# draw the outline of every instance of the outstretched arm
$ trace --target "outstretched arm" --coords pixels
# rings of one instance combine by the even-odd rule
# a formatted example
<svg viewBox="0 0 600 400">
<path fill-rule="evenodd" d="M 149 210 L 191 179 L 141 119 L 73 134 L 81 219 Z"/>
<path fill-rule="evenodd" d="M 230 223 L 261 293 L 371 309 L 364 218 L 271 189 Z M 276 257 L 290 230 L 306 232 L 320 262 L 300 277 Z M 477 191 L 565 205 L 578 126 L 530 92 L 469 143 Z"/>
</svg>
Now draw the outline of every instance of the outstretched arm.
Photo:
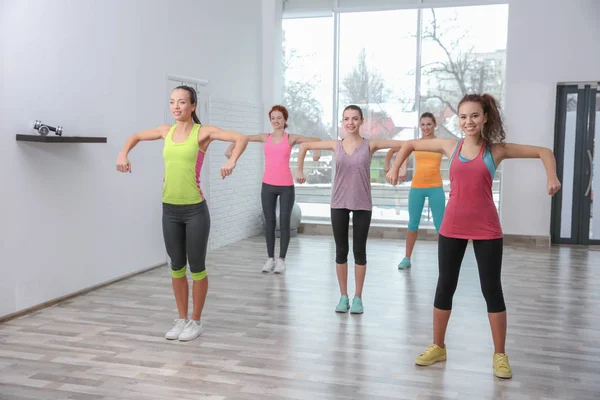
<svg viewBox="0 0 600 400">
<path fill-rule="evenodd" d="M 300 144 L 311 142 L 317 142 L 322 141 L 321 138 L 317 137 L 312 137 L 294 134 L 291 134 L 290 137 L 291 143 L 292 141 L 291 146 L 298 144 L 302 145 Z M 314 161 L 318 161 L 320 157 L 320 150 L 316 149 L 311 152 L 313 155 L 313 159 Z"/>
<path fill-rule="evenodd" d="M 290 134 L 290 140 L 293 142 L 290 144 L 294 145 L 298 144 L 300 145 L 304 143 L 313 142 L 317 142 L 322 141 L 322 139 L 318 137 L 313 137 L 294 134 Z"/>
<path fill-rule="evenodd" d="M 164 139 L 167 135 L 171 126 L 167 125 L 162 125 L 152 129 L 138 132 L 130 136 L 126 141 L 121 151 L 118 156 L 117 163 L 117 170 L 120 172 L 131 172 L 131 165 L 128 159 L 128 153 L 141 141 L 146 141 Z"/>
<path fill-rule="evenodd" d="M 202 148 L 202 143 L 208 142 L 205 148 L 208 148 L 208 146 L 211 142 L 217 140 L 235 143 L 235 147 L 229 160 L 225 165 L 220 168 L 222 179 L 231 174 L 236 165 L 237 161 L 246 148 L 248 143 L 248 138 L 246 135 L 233 131 L 228 131 L 212 126 L 202 126 L 198 136 L 199 143 Z"/>
<path fill-rule="evenodd" d="M 397 151 L 408 141 L 394 140 L 370 140 L 370 149 L 372 154 L 378 150 L 387 149 L 394 149 Z"/>
<path fill-rule="evenodd" d="M 408 141 L 403 145 L 399 151 L 395 161 L 390 170 L 386 175 L 388 182 L 395 186 L 398 182 L 399 170 L 401 166 L 407 159 L 413 151 L 421 151 L 436 152 L 444 154 L 450 157 L 456 145 L 457 141 L 453 139 L 439 139 L 423 140 L 417 139 Z"/>
<path fill-rule="evenodd" d="M 257 142 L 264 143 L 266 140 L 269 134 L 255 134 L 253 135 L 246 135 L 247 139 L 248 137 L 248 142 Z M 226 149 L 225 154 L 226 158 L 231 158 L 234 149 L 236 145 L 235 141 Z"/>
<path fill-rule="evenodd" d="M 383 168 L 386 173 L 389 171 L 389 163 L 395 151 L 398 151 L 407 141 L 393 140 L 372 140 L 368 143 L 370 143 L 370 151 L 372 156 L 376 151 L 389 148 L 390 150 L 386 155 L 384 162 Z M 404 171 L 404 177 L 405 175 L 405 169 Z"/>
<path fill-rule="evenodd" d="M 492 153 L 497 166 L 503 159 L 526 158 L 537 158 L 541 159 L 546 171 L 547 176 L 548 194 L 552 196 L 561 188 L 561 184 L 557 177 L 556 168 L 556 162 L 552 151 L 548 148 L 535 146 L 507 143 L 505 144 L 498 144 L 494 145 Z"/>
<path fill-rule="evenodd" d="M 303 173 L 304 163 L 304 159 L 308 150 L 330 150 L 334 151 L 337 145 L 337 141 L 333 140 L 328 141 L 306 142 L 301 144 L 298 156 L 296 179 L 298 183 L 304 183 L 306 180 Z"/>
</svg>

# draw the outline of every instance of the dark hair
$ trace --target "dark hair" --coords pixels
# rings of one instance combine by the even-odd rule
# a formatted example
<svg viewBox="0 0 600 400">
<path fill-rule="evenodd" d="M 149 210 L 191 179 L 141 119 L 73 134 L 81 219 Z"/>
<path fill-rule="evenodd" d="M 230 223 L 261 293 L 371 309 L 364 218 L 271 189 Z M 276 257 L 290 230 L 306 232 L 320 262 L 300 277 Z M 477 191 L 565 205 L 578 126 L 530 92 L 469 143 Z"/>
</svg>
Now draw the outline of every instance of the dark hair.
<svg viewBox="0 0 600 400">
<path fill-rule="evenodd" d="M 435 123 L 433 124 L 437 124 L 436 120 L 433 114 L 429 112 L 424 112 L 420 117 L 419 121 L 425 118 L 429 118 Z"/>
<path fill-rule="evenodd" d="M 355 105 L 349 105 L 344 109 L 343 113 L 347 110 L 352 109 L 350 110 L 355 110 L 359 112 L 361 119 L 365 118 L 363 117 L 363 113 L 362 110 L 359 106 Z"/>
<path fill-rule="evenodd" d="M 282 113 L 285 120 L 287 121 L 289 116 L 288 110 L 283 106 L 279 105 L 274 105 L 270 111 L 269 112 L 269 118 L 271 118 L 271 116 L 272 112 L 277 111 L 281 112 Z M 287 123 L 285 123 L 283 128 L 287 128 L 288 127 Z"/>
<path fill-rule="evenodd" d="M 189 86 L 183 85 L 175 88 L 174 90 L 179 89 L 185 90 L 189 93 L 190 99 L 191 104 L 193 104 L 197 105 L 197 94 L 195 89 Z M 201 124 L 200 120 L 197 115 L 195 110 L 193 111 L 192 112 L 192 118 L 195 123 L 200 124 Z"/>
<path fill-rule="evenodd" d="M 481 134 L 482 139 L 486 142 L 487 146 L 490 146 L 495 143 L 503 143 L 506 135 L 505 132 L 499 106 L 495 98 L 489 94 L 466 94 L 459 103 L 458 108 L 465 102 L 478 102 L 482 107 L 484 114 L 487 114 L 487 121 L 482 129 Z"/>
</svg>

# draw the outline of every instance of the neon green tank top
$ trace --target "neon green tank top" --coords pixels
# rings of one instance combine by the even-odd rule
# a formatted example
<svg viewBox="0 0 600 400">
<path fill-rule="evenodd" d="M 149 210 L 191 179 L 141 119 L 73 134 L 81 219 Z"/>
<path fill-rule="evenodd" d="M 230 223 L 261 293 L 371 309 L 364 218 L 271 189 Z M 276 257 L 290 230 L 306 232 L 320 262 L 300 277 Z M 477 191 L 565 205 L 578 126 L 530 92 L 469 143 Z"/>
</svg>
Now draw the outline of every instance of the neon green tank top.
<svg viewBox="0 0 600 400">
<path fill-rule="evenodd" d="M 164 141 L 163 156 L 165 166 L 162 199 L 164 203 L 179 205 L 183 205 L 196 204 L 202 202 L 204 198 L 201 188 L 200 181 L 200 175 L 205 156 L 205 152 L 200 149 L 198 142 L 198 135 L 201 124 L 195 124 L 190 134 L 186 140 L 182 142 L 174 142 L 172 138 L 176 125 L 172 126 Z"/>
</svg>

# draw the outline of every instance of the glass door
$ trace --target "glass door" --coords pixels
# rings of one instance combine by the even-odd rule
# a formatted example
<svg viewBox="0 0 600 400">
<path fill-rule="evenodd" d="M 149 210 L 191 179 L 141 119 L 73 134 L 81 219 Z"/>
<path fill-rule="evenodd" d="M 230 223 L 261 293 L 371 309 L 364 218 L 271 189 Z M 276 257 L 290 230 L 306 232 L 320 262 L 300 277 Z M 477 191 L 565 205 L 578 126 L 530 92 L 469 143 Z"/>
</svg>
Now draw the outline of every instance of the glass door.
<svg viewBox="0 0 600 400">
<path fill-rule="evenodd" d="M 563 187 L 553 199 L 551 229 L 552 243 L 563 244 L 600 244 L 600 201 L 594 202 L 594 187 L 600 188 L 600 164 L 594 162 L 594 156 L 600 153 L 600 140 L 595 140 L 596 136 L 600 136 L 600 94 L 597 83 L 559 85 L 557 91 L 556 123 L 555 128 L 555 153 L 558 175 Z M 598 128 L 595 121 L 599 121 Z"/>
<path fill-rule="evenodd" d="M 594 188 L 597 196 L 600 195 L 600 160 L 595 160 L 596 157 L 600 156 L 600 89 L 596 87 L 591 91 L 589 109 L 590 109 L 589 122 L 583 160 L 585 166 L 584 173 L 584 184 L 585 188 L 582 213 L 583 244 L 600 244 L 600 197 L 594 202 Z M 585 181 L 587 178 L 587 186 Z"/>
</svg>

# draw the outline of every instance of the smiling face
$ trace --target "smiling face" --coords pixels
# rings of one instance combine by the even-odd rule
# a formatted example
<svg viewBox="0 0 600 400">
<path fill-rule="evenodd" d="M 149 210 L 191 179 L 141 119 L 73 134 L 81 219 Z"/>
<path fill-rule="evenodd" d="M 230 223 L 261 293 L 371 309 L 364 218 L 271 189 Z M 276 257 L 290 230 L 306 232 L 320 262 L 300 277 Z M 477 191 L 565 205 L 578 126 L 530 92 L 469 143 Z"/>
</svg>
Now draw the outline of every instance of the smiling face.
<svg viewBox="0 0 600 400">
<path fill-rule="evenodd" d="M 358 134 L 360 127 L 363 123 L 363 119 L 359 110 L 351 109 L 346 109 L 343 114 L 343 127 L 347 134 Z"/>
<path fill-rule="evenodd" d="M 460 105 L 458 112 L 461 130 L 463 131 L 466 136 L 480 136 L 484 125 L 487 121 L 487 116 L 484 112 L 482 106 L 479 102 L 467 101 Z"/>
<path fill-rule="evenodd" d="M 192 113 L 196 109 L 196 105 L 191 103 L 191 94 L 187 90 L 181 89 L 176 89 L 171 93 L 170 102 L 170 110 L 172 114 L 176 121 L 187 121 L 191 119 Z"/>
<path fill-rule="evenodd" d="M 420 128 L 422 133 L 422 137 L 428 138 L 429 137 L 433 137 L 436 125 L 436 123 L 429 117 L 423 117 L 420 122 Z"/>
<path fill-rule="evenodd" d="M 272 126 L 274 130 L 281 129 L 285 127 L 287 121 L 281 111 L 272 111 L 270 117 L 270 121 Z"/>
</svg>

